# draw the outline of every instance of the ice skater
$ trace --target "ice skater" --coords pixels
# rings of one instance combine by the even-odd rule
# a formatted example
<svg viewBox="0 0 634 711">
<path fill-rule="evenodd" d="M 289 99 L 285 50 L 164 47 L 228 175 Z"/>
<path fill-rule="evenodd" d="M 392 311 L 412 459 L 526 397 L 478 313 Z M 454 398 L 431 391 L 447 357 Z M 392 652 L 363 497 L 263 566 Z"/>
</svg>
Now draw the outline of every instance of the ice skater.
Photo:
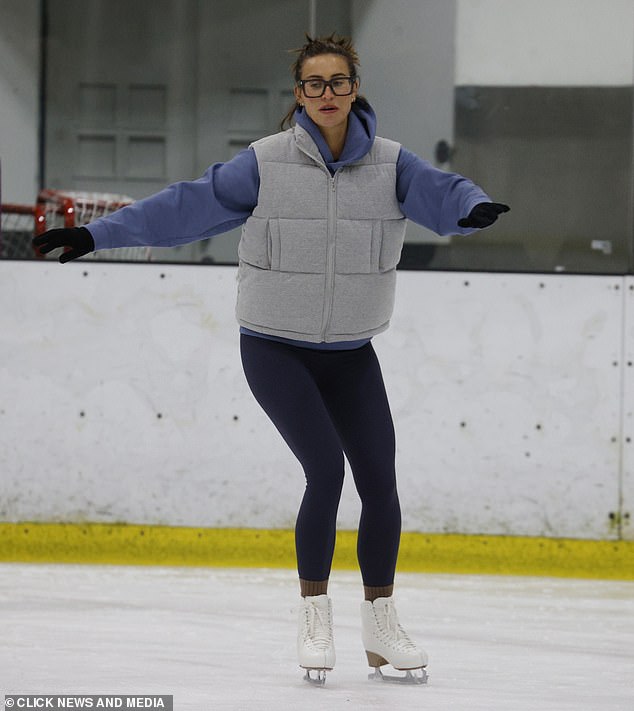
<svg viewBox="0 0 634 711">
<path fill-rule="evenodd" d="M 176 183 L 158 193 L 80 228 L 51 230 L 33 241 L 43 254 L 64 246 L 63 263 L 96 250 L 135 246 L 173 246 L 204 239 L 242 225 L 239 253 L 237 309 L 242 363 L 251 391 L 301 464 L 307 483 L 296 521 L 295 538 L 300 591 L 298 658 L 308 680 L 323 684 L 326 671 L 335 667 L 332 607 L 328 587 L 336 535 L 336 518 L 344 477 L 344 455 L 349 463 L 362 507 L 358 530 L 358 558 L 364 589 L 361 616 L 362 640 L 370 667 L 382 678 L 380 668 L 387 664 L 407 674 L 395 678 L 424 683 L 428 656 L 399 625 L 393 592 L 402 520 L 395 474 L 395 436 L 390 407 L 371 338 L 388 328 L 393 308 L 396 273 L 408 218 L 442 235 L 465 234 L 492 224 L 508 207 L 493 201 L 469 179 L 436 168 L 395 142 L 375 135 L 376 117 L 371 105 L 359 93 L 358 57 L 351 40 L 333 35 L 321 38 L 307 37 L 292 66 L 295 103 L 276 134 L 258 140 L 227 162 L 213 164 L 199 180 Z"/>
</svg>

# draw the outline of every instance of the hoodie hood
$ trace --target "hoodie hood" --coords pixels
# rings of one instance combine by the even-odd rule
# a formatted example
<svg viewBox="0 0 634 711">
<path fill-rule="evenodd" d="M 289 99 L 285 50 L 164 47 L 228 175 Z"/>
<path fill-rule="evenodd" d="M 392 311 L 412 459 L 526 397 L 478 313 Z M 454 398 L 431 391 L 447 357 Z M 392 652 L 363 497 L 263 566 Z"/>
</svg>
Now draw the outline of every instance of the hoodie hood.
<svg viewBox="0 0 634 711">
<path fill-rule="evenodd" d="M 348 126 L 345 144 L 341 155 L 336 162 L 319 128 L 308 115 L 303 108 L 296 110 L 294 117 L 297 124 L 307 131 L 315 143 L 323 159 L 330 171 L 334 173 L 339 168 L 357 162 L 369 152 L 373 144 L 376 133 L 376 115 L 371 106 L 362 99 L 354 103 L 348 117 Z"/>
</svg>

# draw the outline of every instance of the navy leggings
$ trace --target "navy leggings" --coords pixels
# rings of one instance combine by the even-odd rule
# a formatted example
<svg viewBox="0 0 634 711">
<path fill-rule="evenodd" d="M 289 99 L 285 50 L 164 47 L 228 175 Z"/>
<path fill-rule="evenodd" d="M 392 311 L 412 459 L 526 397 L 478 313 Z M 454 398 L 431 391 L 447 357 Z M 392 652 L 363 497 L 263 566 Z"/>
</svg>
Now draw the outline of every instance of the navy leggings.
<svg viewBox="0 0 634 711">
<path fill-rule="evenodd" d="M 362 506 L 358 535 L 357 552 L 363 583 L 367 586 L 386 586 L 393 583 L 401 529 L 401 517 L 396 485 L 394 428 L 379 363 L 371 343 L 353 350 L 337 351 L 312 350 L 243 334 L 241 338 L 241 354 L 245 375 L 253 393 L 303 467 L 306 479 L 306 488 L 297 518 L 295 533 L 299 578 L 311 581 L 323 581 L 329 577 L 335 544 L 337 512 L 344 478 L 344 453 L 349 462 Z"/>
</svg>

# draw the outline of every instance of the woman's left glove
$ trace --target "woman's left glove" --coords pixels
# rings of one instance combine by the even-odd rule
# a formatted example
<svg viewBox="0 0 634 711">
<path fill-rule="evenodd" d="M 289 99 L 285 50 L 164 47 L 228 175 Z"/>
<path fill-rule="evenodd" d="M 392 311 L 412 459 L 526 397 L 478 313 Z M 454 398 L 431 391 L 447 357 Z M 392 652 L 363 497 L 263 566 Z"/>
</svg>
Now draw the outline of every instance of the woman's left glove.
<svg viewBox="0 0 634 711">
<path fill-rule="evenodd" d="M 459 227 L 468 228 L 484 228 L 489 226 L 495 222 L 500 214 L 510 211 L 510 206 L 504 204 L 483 202 L 476 205 L 469 214 L 468 217 L 460 219 L 457 223 Z"/>
</svg>

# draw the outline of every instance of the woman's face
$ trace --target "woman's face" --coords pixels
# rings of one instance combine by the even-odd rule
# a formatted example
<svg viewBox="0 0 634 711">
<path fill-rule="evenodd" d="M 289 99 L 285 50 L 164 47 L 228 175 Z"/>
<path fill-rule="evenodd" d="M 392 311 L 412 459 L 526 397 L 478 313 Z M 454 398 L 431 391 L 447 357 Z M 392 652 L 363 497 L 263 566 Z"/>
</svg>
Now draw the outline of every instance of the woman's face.
<svg viewBox="0 0 634 711">
<path fill-rule="evenodd" d="M 355 82 L 351 94 L 343 96 L 335 95 L 330 86 L 326 87 L 322 97 L 308 98 L 299 86 L 295 86 L 295 97 L 298 103 L 303 105 L 308 115 L 320 128 L 328 130 L 337 127 L 346 122 L 358 89 L 358 82 Z M 314 79 L 332 80 L 338 77 L 344 77 L 351 76 L 347 60 L 343 56 L 335 54 L 322 54 L 305 60 L 302 66 L 301 75 L 301 80 Z"/>
</svg>

